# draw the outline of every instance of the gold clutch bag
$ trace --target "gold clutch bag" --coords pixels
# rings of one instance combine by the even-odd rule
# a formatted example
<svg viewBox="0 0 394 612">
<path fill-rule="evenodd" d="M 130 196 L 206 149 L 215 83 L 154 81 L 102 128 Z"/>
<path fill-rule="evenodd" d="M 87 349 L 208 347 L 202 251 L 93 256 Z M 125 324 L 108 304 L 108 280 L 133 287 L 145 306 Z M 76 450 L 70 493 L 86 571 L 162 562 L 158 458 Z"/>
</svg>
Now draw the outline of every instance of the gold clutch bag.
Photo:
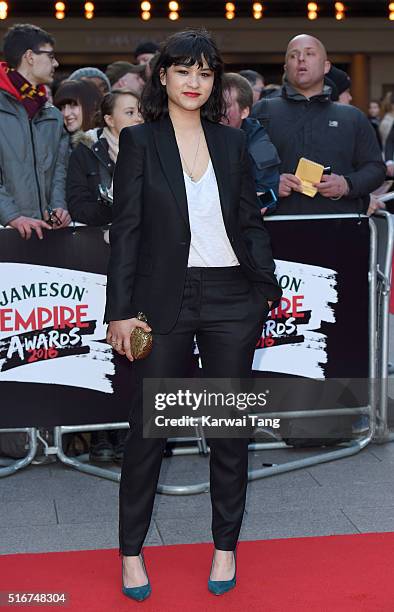
<svg viewBox="0 0 394 612">
<path fill-rule="evenodd" d="M 137 327 L 130 333 L 130 338 L 131 352 L 135 360 L 136 359 L 143 359 L 147 357 L 150 353 L 152 348 L 153 341 L 153 337 L 151 332 L 145 332 L 141 327 Z M 147 323 L 147 319 L 143 312 L 138 312 L 137 319 L 146 323 Z"/>
</svg>

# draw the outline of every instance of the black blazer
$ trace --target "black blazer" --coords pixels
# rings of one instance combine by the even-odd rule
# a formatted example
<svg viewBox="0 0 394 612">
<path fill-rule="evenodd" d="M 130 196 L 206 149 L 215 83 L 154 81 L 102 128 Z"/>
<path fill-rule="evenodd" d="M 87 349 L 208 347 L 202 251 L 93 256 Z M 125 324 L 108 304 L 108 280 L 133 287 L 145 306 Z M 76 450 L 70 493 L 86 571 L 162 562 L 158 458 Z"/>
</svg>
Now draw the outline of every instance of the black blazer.
<svg viewBox="0 0 394 612">
<path fill-rule="evenodd" d="M 104 318 L 106 322 L 131 318 L 141 311 L 145 313 L 154 333 L 168 333 L 175 324 L 180 311 L 186 274 L 191 236 L 185 187 L 181 161 L 171 120 L 168 116 L 161 120 L 123 129 L 120 136 L 120 145 L 114 177 L 114 196 L 113 221 L 110 231 L 111 252 L 108 270 L 107 300 Z M 247 153 L 244 133 L 240 130 L 203 120 L 202 124 L 217 181 L 225 228 L 233 249 L 245 274 L 267 299 L 276 300 L 282 295 L 274 274 L 274 266 L 269 237 L 262 221 Z"/>
</svg>

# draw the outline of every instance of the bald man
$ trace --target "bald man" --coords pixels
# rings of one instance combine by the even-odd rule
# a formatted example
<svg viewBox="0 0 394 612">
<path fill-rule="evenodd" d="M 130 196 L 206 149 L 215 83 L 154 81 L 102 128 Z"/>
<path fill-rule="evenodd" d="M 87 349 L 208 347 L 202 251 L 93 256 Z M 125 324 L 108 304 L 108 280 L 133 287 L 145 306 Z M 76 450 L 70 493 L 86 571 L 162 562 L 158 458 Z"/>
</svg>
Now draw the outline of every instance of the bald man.
<svg viewBox="0 0 394 612">
<path fill-rule="evenodd" d="M 324 76 L 331 69 L 325 48 L 321 41 L 310 35 L 302 34 L 293 38 L 288 45 L 284 64 L 285 76 L 281 97 L 260 100 L 253 108 L 251 116 L 258 119 L 267 130 L 271 140 L 277 149 L 281 160 L 279 198 L 276 214 L 310 214 L 361 213 L 366 212 L 369 202 L 369 194 L 382 184 L 386 172 L 373 129 L 365 115 L 355 107 L 334 102 L 330 98 L 330 88 L 324 84 Z M 301 183 L 294 174 L 301 156 L 330 169 L 331 173 L 323 175 L 321 181 L 315 185 L 318 191 L 313 198 L 301 193 Z"/>
</svg>

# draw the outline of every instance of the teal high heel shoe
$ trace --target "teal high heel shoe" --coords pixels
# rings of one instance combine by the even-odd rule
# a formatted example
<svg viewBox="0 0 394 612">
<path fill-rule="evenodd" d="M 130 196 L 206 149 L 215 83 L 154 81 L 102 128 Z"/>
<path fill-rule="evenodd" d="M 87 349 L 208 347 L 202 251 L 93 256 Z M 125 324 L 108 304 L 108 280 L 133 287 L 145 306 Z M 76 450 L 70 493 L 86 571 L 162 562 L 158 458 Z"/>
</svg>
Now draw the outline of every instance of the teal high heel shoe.
<svg viewBox="0 0 394 612">
<path fill-rule="evenodd" d="M 142 552 L 139 556 L 140 556 L 144 571 L 148 580 L 147 584 L 142 586 L 134 587 L 125 587 L 123 581 L 123 558 L 122 561 L 122 591 L 124 595 L 136 601 L 142 601 L 146 599 L 150 595 L 152 591 L 149 579 L 146 570 L 144 560 Z"/>
<path fill-rule="evenodd" d="M 214 580 L 208 579 L 208 590 L 212 593 L 216 595 L 221 595 L 227 592 L 236 586 L 236 552 L 233 550 L 235 569 L 233 578 L 229 580 L 223 581 Z M 212 561 L 211 572 L 212 570 L 214 558 Z"/>
</svg>

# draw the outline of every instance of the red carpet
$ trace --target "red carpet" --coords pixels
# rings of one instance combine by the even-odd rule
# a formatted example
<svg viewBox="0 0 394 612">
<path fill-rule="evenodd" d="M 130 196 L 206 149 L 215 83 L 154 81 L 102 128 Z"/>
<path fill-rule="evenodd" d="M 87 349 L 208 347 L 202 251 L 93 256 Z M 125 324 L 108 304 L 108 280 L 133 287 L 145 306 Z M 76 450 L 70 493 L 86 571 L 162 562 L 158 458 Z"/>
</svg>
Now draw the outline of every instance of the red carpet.
<svg viewBox="0 0 394 612">
<path fill-rule="evenodd" d="M 269 612 L 394 612 L 394 533 L 371 534 L 272 540 L 240 543 L 238 550 L 238 583 L 235 590 L 220 597 L 212 595 L 207 591 L 206 582 L 210 564 L 212 544 L 196 544 L 145 548 L 145 558 L 153 589 L 151 597 L 142 603 L 133 602 L 122 595 L 120 589 L 120 560 L 116 550 L 87 551 L 0 556 L 0 591 L 68 592 L 70 599 L 69 606 L 41 606 L 37 609 L 64 609 L 81 612 L 118 612 L 141 609 L 145 612 L 212 611 L 239 612 L 243 609 L 250 611 Z"/>
</svg>

